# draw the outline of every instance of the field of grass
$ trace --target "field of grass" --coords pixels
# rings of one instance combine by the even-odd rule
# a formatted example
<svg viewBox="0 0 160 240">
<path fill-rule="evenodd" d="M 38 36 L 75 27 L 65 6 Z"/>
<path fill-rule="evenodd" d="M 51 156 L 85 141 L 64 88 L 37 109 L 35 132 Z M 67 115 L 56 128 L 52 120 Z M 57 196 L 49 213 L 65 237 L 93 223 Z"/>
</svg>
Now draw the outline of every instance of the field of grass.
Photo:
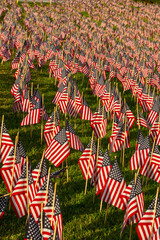
<svg viewBox="0 0 160 240">
<path fill-rule="evenodd" d="M 100 200 L 97 195 L 93 204 L 93 187 L 88 183 L 87 195 L 84 195 L 85 182 L 82 175 L 78 162 L 81 153 L 75 150 L 71 150 L 71 154 L 68 158 L 69 174 L 69 180 L 67 184 L 66 173 L 62 179 L 58 181 L 58 193 L 60 200 L 63 219 L 63 236 L 65 240 L 76 240 L 110 239 L 115 240 L 120 239 L 120 233 L 125 212 L 118 209 L 113 206 L 109 206 L 107 218 L 107 222 L 104 224 L 107 203 L 103 203 L 103 208 L 101 214 L 99 210 L 100 206 Z M 14 57 L 4 64 L 0 64 L 0 118 L 4 113 L 6 126 L 11 137 L 14 143 L 17 132 L 19 131 L 20 138 L 33 169 L 41 159 L 43 149 L 46 148 L 45 141 L 41 146 L 41 124 L 33 125 L 33 130 L 32 139 L 30 136 L 30 126 L 19 127 L 23 117 L 23 113 L 13 113 L 13 104 L 14 100 L 11 95 L 10 90 L 15 80 L 14 75 L 14 71 L 11 73 L 11 62 Z M 18 220 L 12 208 L 7 207 L 6 211 L 0 222 L 0 239 L 20 240 L 24 239 L 26 228 L 26 216 Z M 49 116 L 52 112 L 55 106 L 51 102 L 57 90 L 54 79 L 49 79 L 48 72 L 49 61 L 47 64 L 40 69 L 31 71 L 32 82 L 35 88 L 39 83 L 39 92 L 44 94 L 44 103 Z M 134 177 L 134 172 L 130 171 L 129 162 L 130 158 L 134 152 L 137 140 L 138 128 L 135 122 L 130 132 L 130 142 L 131 148 L 125 150 L 125 166 L 123 169 L 120 161 L 121 151 L 110 155 L 111 160 L 113 164 L 115 154 L 127 185 Z M 94 113 L 98 105 L 97 97 L 93 95 L 89 87 L 88 80 L 83 74 L 78 73 L 73 76 L 75 79 L 81 94 L 83 94 L 91 109 Z M 82 133 L 82 121 L 79 116 L 76 120 L 76 132 L 85 147 L 86 147 L 91 138 L 92 132 L 90 125 L 88 121 L 84 121 L 83 126 L 83 136 Z M 147 189 L 144 193 L 145 205 L 146 210 L 156 194 L 157 183 L 148 179 Z M 115 78 L 112 85 L 117 83 L 123 99 L 125 98 L 128 105 L 136 117 L 136 102 L 129 91 L 123 92 L 121 83 Z M 107 135 L 101 141 L 101 148 L 104 153 L 107 149 L 111 133 L 112 121 L 108 121 L 107 128 Z M 0 194 L 7 194 L 5 184 L 0 176 Z M 129 239 L 130 226 L 127 226 L 122 236 L 124 240 Z M 132 240 L 138 239 L 136 231 L 136 225 L 133 225 L 132 232 Z M 68 116 L 71 125 L 74 129 L 75 122 L 74 118 Z M 143 127 L 141 130 L 145 137 L 149 132 Z M 52 171 L 58 170 L 47 160 L 48 166 L 51 166 Z M 61 119 L 60 126 L 62 127 L 65 117 L 61 113 Z M 143 192 L 145 187 L 144 185 Z"/>
</svg>

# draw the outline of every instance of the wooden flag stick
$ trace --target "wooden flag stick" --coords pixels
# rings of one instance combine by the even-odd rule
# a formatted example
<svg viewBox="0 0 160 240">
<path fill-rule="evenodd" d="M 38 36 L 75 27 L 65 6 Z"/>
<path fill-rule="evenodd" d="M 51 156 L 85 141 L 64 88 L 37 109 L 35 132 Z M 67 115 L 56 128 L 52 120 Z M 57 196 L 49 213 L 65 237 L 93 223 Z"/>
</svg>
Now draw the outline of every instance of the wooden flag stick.
<svg viewBox="0 0 160 240">
<path fill-rule="evenodd" d="M 83 135 L 83 118 L 82 120 L 82 137 Z M 82 107 L 83 105 L 83 91 L 82 93 Z"/>
<path fill-rule="evenodd" d="M 12 195 L 9 193 L 7 194 L 5 194 L 1 196 L 0 197 L 1 198 Z"/>
<path fill-rule="evenodd" d="M 67 157 L 66 160 L 66 168 L 67 180 L 67 184 L 68 182 L 68 166 Z"/>
<path fill-rule="evenodd" d="M 98 137 L 97 150 L 96 163 L 96 168 L 94 178 L 94 185 L 93 198 L 93 204 L 95 201 L 96 189 L 96 185 L 97 171 L 98 160 L 99 148 L 99 139 Z"/>
<path fill-rule="evenodd" d="M 129 240 L 131 240 L 132 230 L 133 220 L 131 216 L 130 232 Z M 135 187 L 136 185 L 137 177 L 139 173 L 141 167 L 140 166 L 138 170 L 136 174 L 135 172 Z"/>
<path fill-rule="evenodd" d="M 130 231 L 130 233 L 129 240 L 131 240 L 132 230 L 133 220 L 131 216 L 131 218 Z"/>
<path fill-rule="evenodd" d="M 33 96 L 33 81 L 31 84 L 31 96 Z"/>
<path fill-rule="evenodd" d="M 56 220 L 54 231 L 53 240 L 55 240 L 56 236 L 56 232 L 57 228 L 58 220 Z"/>
<path fill-rule="evenodd" d="M 100 213 L 102 211 L 102 207 L 103 201 L 101 198 L 100 207 Z"/>
<path fill-rule="evenodd" d="M 45 151 L 44 149 L 42 156 L 40 166 L 38 172 L 37 178 L 36 181 L 35 187 L 36 189 L 37 185 L 39 178 L 40 174 L 43 161 L 44 159 Z"/>
<path fill-rule="evenodd" d="M 153 239 L 152 238 L 153 232 L 154 222 L 156 214 L 156 210 L 158 198 L 160 185 L 157 187 L 157 190 L 155 202 L 154 211 L 152 223 L 151 232 L 149 240 Z"/>
<path fill-rule="evenodd" d="M 27 209 L 28 213 L 27 220 L 29 217 L 29 194 L 28 181 L 28 156 L 26 156 L 26 170 L 27 184 Z"/>
<path fill-rule="evenodd" d="M 42 94 L 42 114 L 41 127 L 41 144 L 42 146 L 43 136 L 43 114 L 44 100 L 44 94 Z"/>
<path fill-rule="evenodd" d="M 140 124 L 138 120 L 139 119 L 138 106 L 138 97 L 137 100 L 137 123 L 139 130 L 140 128 Z"/>
<path fill-rule="evenodd" d="M 28 89 L 28 96 L 29 108 L 28 113 L 30 113 L 30 94 Z M 32 138 L 33 127 L 31 123 L 30 128 L 30 137 Z"/>
<path fill-rule="evenodd" d="M 146 190 L 148 178 L 149 173 L 151 165 L 152 158 L 154 150 L 156 140 L 156 136 L 155 135 L 152 149 L 151 156 L 149 164 L 149 168 L 147 172 L 147 176 L 146 181 L 145 190 Z"/>
<path fill-rule="evenodd" d="M 54 109 L 54 114 L 53 127 L 53 139 L 54 137 L 55 125 L 55 120 L 56 110 L 56 106 Z"/>
<path fill-rule="evenodd" d="M 1 129 L 0 140 L 0 147 L 1 149 L 2 137 L 3 132 L 4 118 L 4 114 L 2 117 Z"/>
<path fill-rule="evenodd" d="M 160 130 L 160 111 L 159 113 L 159 117 L 158 130 L 158 134 Z"/>
<path fill-rule="evenodd" d="M 57 183 L 56 181 L 54 188 L 54 194 L 53 199 L 53 203 L 52 207 L 53 205 L 52 209 L 51 222 L 51 228 L 52 226 L 54 213 L 55 203 L 56 195 Z"/>
<path fill-rule="evenodd" d="M 113 117 L 112 130 L 112 134 L 113 132 L 114 121 L 115 115 L 115 110 L 114 108 Z"/>
<path fill-rule="evenodd" d="M 71 83 L 69 81 L 68 86 L 67 92 L 68 94 L 67 101 L 65 115 L 65 119 L 66 117 L 67 111 L 67 107 L 69 99 L 69 97 L 71 89 Z"/>
<path fill-rule="evenodd" d="M 92 152 L 93 141 L 94 135 L 94 131 L 92 131 L 92 136 L 91 145 L 91 149 L 90 153 L 88 166 L 87 169 L 87 174 L 86 179 L 85 190 L 84 194 L 86 195 L 87 188 L 88 180 L 89 170 L 91 158 Z"/>
<path fill-rule="evenodd" d="M 49 186 L 50 176 L 51 167 L 50 166 L 48 173 L 48 177 L 47 184 L 46 193 L 44 207 L 46 205 L 48 196 L 48 190 Z"/>
<path fill-rule="evenodd" d="M 106 223 L 108 212 L 109 204 L 107 202 L 107 205 L 105 217 L 104 224 Z"/>
<path fill-rule="evenodd" d="M 67 177 L 66 175 L 67 179 L 67 184 L 68 182 L 68 162 L 66 157 L 66 173 Z M 66 122 L 64 120 L 63 123 L 64 127 L 66 124 Z M 62 163 L 62 169 L 63 167 L 63 161 Z"/>
<path fill-rule="evenodd" d="M 43 235 L 43 202 L 41 202 L 41 235 Z"/>
<path fill-rule="evenodd" d="M 111 83 L 110 81 L 109 88 L 109 100 L 110 102 L 111 94 Z M 107 115 L 108 121 L 109 119 L 109 111 L 108 109 Z"/>
<path fill-rule="evenodd" d="M 16 151 L 19 137 L 19 133 L 18 131 L 16 138 L 15 137 L 15 142 L 14 155 L 13 165 L 12 172 L 11 185 L 10 194 L 12 194 L 12 189 L 13 185 L 12 187 L 13 183 L 14 171 L 16 160 Z"/>
<path fill-rule="evenodd" d="M 93 200 L 93 204 L 95 201 L 96 187 L 96 182 L 97 176 L 98 172 L 97 174 L 98 159 L 99 149 L 100 139 L 98 138 L 97 153 L 96 165 L 96 169 L 94 179 L 94 185 Z M 102 117 L 101 128 L 100 133 L 101 138 L 102 136 L 102 129 L 104 114 L 104 106 L 103 104 Z M 99 113 L 100 111 L 100 99 L 99 101 Z"/>
<path fill-rule="evenodd" d="M 74 86 L 74 113 L 76 117 L 76 87 L 76 86 Z M 74 120 L 74 127 L 76 130 L 76 118 Z"/>
<path fill-rule="evenodd" d="M 124 159 L 125 151 L 125 147 L 126 133 L 126 127 L 127 119 L 125 117 L 125 131 L 124 138 L 123 151 L 123 156 L 122 167 L 124 167 Z"/>
</svg>

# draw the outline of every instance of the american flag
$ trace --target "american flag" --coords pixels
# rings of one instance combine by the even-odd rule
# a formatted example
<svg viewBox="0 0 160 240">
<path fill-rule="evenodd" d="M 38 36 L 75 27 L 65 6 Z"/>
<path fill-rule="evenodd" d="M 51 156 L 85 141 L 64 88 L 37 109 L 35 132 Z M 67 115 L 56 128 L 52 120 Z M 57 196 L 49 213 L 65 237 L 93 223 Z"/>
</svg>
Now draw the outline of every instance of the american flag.
<svg viewBox="0 0 160 240">
<path fill-rule="evenodd" d="M 50 173 L 50 178 L 61 178 L 61 173 L 64 173 L 65 172 L 65 168 L 63 168 L 59 170 L 54 172 Z"/>
<path fill-rule="evenodd" d="M 77 90 L 75 89 L 72 91 L 71 89 L 71 93 L 69 98 L 67 102 L 67 105 L 66 112 L 72 116 L 76 118 L 77 118 L 79 113 L 80 113 L 82 107 L 81 102 L 81 100 L 77 93 Z"/>
<path fill-rule="evenodd" d="M 3 126 L 1 139 L 0 154 L 0 162 L 2 162 L 4 164 L 9 154 L 9 153 L 13 147 L 14 145 L 11 139 L 9 134 L 8 133 L 7 129 L 4 122 L 3 121 Z M 1 127 L 0 130 L 2 127 L 1 125 Z"/>
<path fill-rule="evenodd" d="M 52 183 L 52 182 L 49 178 L 48 193 L 47 192 L 47 187 L 48 179 L 47 177 L 42 186 L 37 193 L 34 199 L 30 205 L 30 212 L 32 215 L 36 223 L 38 222 L 38 219 L 40 215 L 41 211 L 41 202 L 43 202 L 43 207 L 45 207 L 45 206 L 48 201 L 48 194 L 50 191 L 50 187 L 51 189 L 53 188 Z"/>
<path fill-rule="evenodd" d="M 103 75 L 100 75 L 97 80 L 95 87 L 95 89 L 94 90 L 96 95 L 99 96 L 103 95 L 103 92 L 105 88 L 105 83 L 103 77 Z"/>
<path fill-rule="evenodd" d="M 109 174 L 106 179 L 105 185 L 102 190 L 101 192 L 100 199 L 105 202 L 114 206 L 121 209 L 122 211 L 124 208 L 124 204 L 121 198 L 120 197 L 121 194 L 126 187 L 126 184 L 123 177 L 118 165 L 117 161 L 115 160 L 109 173 Z"/>
<path fill-rule="evenodd" d="M 150 141 L 149 134 L 144 140 L 141 136 L 141 138 L 139 138 L 138 142 L 139 146 L 134 155 L 131 157 L 130 162 L 130 168 L 131 170 L 135 170 L 139 168 L 140 167 L 142 167 L 146 160 L 148 156 L 148 154 L 150 150 Z"/>
<path fill-rule="evenodd" d="M 52 99 L 52 103 L 58 104 L 56 103 L 58 103 L 60 99 L 64 92 L 65 93 L 67 89 L 67 86 L 64 86 L 63 83 L 61 83 L 57 91 L 53 100 Z"/>
<path fill-rule="evenodd" d="M 100 170 L 101 170 L 103 159 L 103 153 L 100 146 L 99 145 L 99 149 L 97 146 L 98 150 L 98 157 L 96 153 L 96 158 L 94 167 L 93 172 L 91 179 L 91 185 L 96 186 L 98 182 Z"/>
<path fill-rule="evenodd" d="M 8 191 L 9 192 L 11 191 L 11 187 L 12 177 L 13 176 L 12 190 L 13 190 L 22 172 L 23 166 L 25 164 L 26 160 L 25 158 L 21 158 L 20 150 L 17 146 L 16 153 L 15 161 L 14 174 L 13 172 L 14 154 L 14 147 L 13 147 L 8 156 L 6 160 L 4 165 L 3 166 L 0 171 L 1 171 L 1 175 L 3 179 L 5 184 Z"/>
<path fill-rule="evenodd" d="M 158 137 L 160 128 L 159 117 L 154 121 L 154 122 L 150 130 L 150 136 L 153 142 L 154 140 L 155 136 L 158 142 Z"/>
<path fill-rule="evenodd" d="M 92 142 L 92 138 L 91 140 L 88 144 L 78 161 L 78 163 L 81 169 L 84 179 L 85 181 L 87 177 L 87 173 L 88 175 L 88 180 L 92 176 L 95 163 L 96 155 L 96 146 L 94 138 L 93 140 L 93 144 Z M 91 148 L 92 145 L 92 150 Z M 89 163 L 90 161 L 90 165 Z"/>
<path fill-rule="evenodd" d="M 129 129 L 131 129 L 135 121 L 135 117 L 132 112 L 129 108 L 126 102 L 126 115 L 128 122 L 127 120 L 127 125 Z"/>
<path fill-rule="evenodd" d="M 62 240 L 62 234 L 63 228 L 62 215 L 60 205 L 60 201 L 57 193 L 55 196 L 54 212 L 53 209 L 53 203 L 54 195 L 53 191 L 51 192 L 50 192 L 48 201 L 45 207 L 44 206 L 44 211 L 46 214 L 49 220 L 50 224 L 52 224 L 52 226 L 51 226 L 53 230 L 55 230 L 55 226 L 56 220 L 58 224 L 57 225 L 57 229 L 56 233 L 57 233 L 56 237 L 60 237 L 58 239 Z M 53 218 L 52 215 L 52 210 L 53 212 Z"/>
<path fill-rule="evenodd" d="M 30 108 L 30 102 L 28 97 L 29 93 L 27 89 L 25 89 L 24 97 L 23 95 L 22 97 L 22 101 L 21 102 L 22 108 L 22 112 L 29 112 Z"/>
<path fill-rule="evenodd" d="M 154 216 L 154 211 L 156 202 L 156 198 L 155 197 L 145 213 L 142 218 L 138 224 L 136 228 L 137 233 L 140 240 L 146 240 L 150 239 L 151 235 L 151 231 L 154 231 L 151 239 L 155 239 L 159 239 L 159 235 L 160 217 L 160 200 L 158 197 L 157 202 L 155 215 L 155 219 Z M 153 230 L 152 230 L 152 222 L 153 224 Z M 158 237 L 158 238 L 155 237 L 158 235 Z M 153 222 L 154 220 L 154 224 Z M 157 231 L 158 233 L 157 235 Z"/>
<path fill-rule="evenodd" d="M 53 111 L 51 116 L 49 118 L 47 122 L 44 127 L 44 136 L 43 134 L 47 147 L 48 147 L 53 139 L 53 138 L 60 130 L 59 122 L 60 122 L 59 116 L 59 112 L 58 109 L 55 113 L 55 111 Z"/>
<path fill-rule="evenodd" d="M 100 109 L 99 106 L 93 115 L 90 123 L 90 124 L 95 133 L 98 139 L 99 138 L 103 138 L 106 134 L 107 119 L 107 115 L 105 110 L 104 107 L 100 106 Z"/>
<path fill-rule="evenodd" d="M 107 177 L 112 166 L 110 159 L 108 150 L 106 150 L 105 154 L 104 154 L 102 163 L 101 167 L 99 171 L 98 181 L 96 187 L 96 194 L 98 195 L 102 190 L 106 183 L 107 179 Z"/>
<path fill-rule="evenodd" d="M 160 152 L 157 145 L 154 145 L 156 146 L 152 146 L 154 147 L 153 154 L 149 153 L 148 156 L 145 161 L 143 165 L 142 166 L 140 173 L 141 174 L 150 178 L 151 179 L 152 179 L 157 182 L 160 183 Z"/>
<path fill-rule="evenodd" d="M 38 124 L 40 119 L 40 114 L 42 106 L 41 107 L 41 102 L 39 102 L 41 101 L 37 102 L 36 106 L 30 111 L 26 117 L 22 120 L 20 125 L 22 126 L 34 124 Z"/>
<path fill-rule="evenodd" d="M 148 98 L 148 95 L 146 91 L 146 87 L 144 87 L 140 98 L 139 97 L 139 102 L 142 108 L 143 112 L 147 112 L 148 110 L 148 108 L 146 102 Z"/>
<path fill-rule="evenodd" d="M 35 168 L 35 169 L 32 170 L 32 176 L 34 181 L 37 185 L 36 184 L 36 189 L 42 188 L 41 187 L 43 184 L 48 174 L 48 169 L 45 157 L 42 156 L 42 158 L 40 162 L 39 162 Z"/>
<path fill-rule="evenodd" d="M 150 127 L 147 122 L 146 119 L 145 119 L 139 109 L 138 111 L 137 124 L 137 126 L 142 126 L 148 129 L 150 129 Z"/>
<path fill-rule="evenodd" d="M 40 225 L 37 224 L 31 214 L 30 213 L 29 218 L 27 223 L 27 227 L 25 236 L 24 240 L 28 240 L 32 239 L 37 240 L 41 240 L 43 239 L 41 233 L 40 229 Z"/>
<path fill-rule="evenodd" d="M 111 143 L 110 150 L 111 152 L 115 152 L 120 150 L 122 149 L 124 144 L 125 144 L 125 148 L 130 148 L 129 137 L 129 132 L 125 126 L 125 123 L 124 123 L 118 132 L 115 136 L 112 142 Z"/>
<path fill-rule="evenodd" d="M 43 215 L 42 220 L 42 232 L 43 240 L 54 239 L 52 238 L 51 237 L 51 236 L 53 232 L 53 230 L 50 223 L 48 218 L 45 212 L 43 210 L 42 215 Z M 41 216 L 40 214 L 39 220 L 41 223 Z"/>
<path fill-rule="evenodd" d="M 1 219 L 4 213 L 8 203 L 8 196 L 6 196 L 0 195 L 0 219 Z"/>
<path fill-rule="evenodd" d="M 56 135 L 53 139 L 49 146 L 47 148 L 45 152 L 45 157 L 57 167 L 61 164 L 70 153 L 69 143 L 68 142 L 66 134 L 65 127 L 63 127 Z"/>
<path fill-rule="evenodd" d="M 157 118 L 159 113 L 159 100 L 155 102 L 151 110 L 148 115 L 146 120 L 148 124 L 152 125 Z"/>
<path fill-rule="evenodd" d="M 84 151 L 84 147 L 79 138 L 76 134 L 74 130 L 71 126 L 67 120 L 66 121 L 66 133 L 69 144 L 70 142 L 70 147 L 76 150 L 78 150 L 82 152 Z"/>
<path fill-rule="evenodd" d="M 132 186 L 129 198 L 127 203 L 126 210 L 125 214 L 122 228 L 121 233 L 123 232 L 127 224 L 131 224 L 131 221 L 133 221 L 133 223 L 136 223 L 140 221 L 144 213 L 144 200 L 141 183 L 140 177 L 138 174 L 136 181 L 136 185 L 135 183 L 135 179 L 132 181 L 130 185 Z"/>
<path fill-rule="evenodd" d="M 93 115 L 91 110 L 88 105 L 83 95 L 83 102 L 81 112 L 81 119 L 83 120 L 87 120 L 91 121 Z"/>
<path fill-rule="evenodd" d="M 26 166 L 24 166 L 23 169 L 22 173 L 16 184 L 12 193 L 10 201 L 17 217 L 18 218 L 20 218 L 26 215 L 27 213 L 27 204 L 31 203 L 35 197 L 36 193 L 36 191 L 34 183 L 30 169 L 28 169 L 28 177 L 27 175 Z M 28 200 L 27 197 L 27 190 L 28 192 Z M 27 176 L 28 178 L 28 183 L 27 180 Z M 28 187 L 28 191 L 27 189 Z"/>
</svg>

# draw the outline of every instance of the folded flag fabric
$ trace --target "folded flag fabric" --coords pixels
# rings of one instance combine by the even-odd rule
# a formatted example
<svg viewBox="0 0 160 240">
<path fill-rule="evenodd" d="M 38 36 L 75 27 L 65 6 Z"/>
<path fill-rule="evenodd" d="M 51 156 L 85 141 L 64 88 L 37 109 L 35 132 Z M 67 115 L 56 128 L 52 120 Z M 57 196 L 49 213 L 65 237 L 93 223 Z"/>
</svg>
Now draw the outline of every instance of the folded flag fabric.
<svg viewBox="0 0 160 240">
<path fill-rule="evenodd" d="M 83 103 L 81 111 L 81 119 L 83 120 L 87 120 L 91 121 L 93 115 L 91 110 L 88 105 L 83 95 Z"/>
<path fill-rule="evenodd" d="M 98 182 L 96 186 L 96 194 L 98 195 L 102 190 L 105 185 L 106 185 L 107 177 L 109 173 L 112 166 L 110 159 L 108 150 L 106 150 L 105 155 L 104 153 L 102 164 L 100 169 L 99 172 Z"/>
<path fill-rule="evenodd" d="M 64 126 L 56 135 L 53 139 L 49 146 L 47 148 L 45 152 L 45 157 L 57 167 L 68 157 L 70 153 L 70 149 L 68 141 L 66 134 L 66 131 Z"/>
<path fill-rule="evenodd" d="M 160 199 L 158 198 L 156 203 L 156 199 L 155 197 L 145 213 L 142 218 L 138 224 L 136 228 L 137 233 L 140 240 L 157 239 L 159 239 L 159 234 L 160 216 Z M 154 210 L 157 210 L 155 212 L 155 219 L 154 216 Z M 155 208 L 155 203 L 156 205 L 156 209 Z M 152 225 L 153 223 L 153 227 L 152 229 Z M 152 237 L 151 235 L 152 232 Z"/>
<path fill-rule="evenodd" d="M 90 123 L 90 124 L 95 133 L 95 134 L 97 137 L 98 138 L 102 138 L 106 135 L 107 119 L 107 115 L 105 110 L 104 107 L 100 106 L 100 108 L 99 106 L 93 115 Z"/>
<path fill-rule="evenodd" d="M 96 152 L 96 158 L 93 171 L 91 179 L 91 185 L 96 186 L 98 182 L 100 170 L 102 166 L 103 158 L 103 153 L 100 146 L 99 145 L 98 153 L 98 157 Z"/>
<path fill-rule="evenodd" d="M 145 119 L 139 109 L 138 111 L 137 124 L 137 126 L 142 126 L 148 129 L 150 129 L 150 127 L 147 122 L 146 119 Z"/>
<path fill-rule="evenodd" d="M 17 145 L 15 160 L 14 157 L 14 147 L 13 147 L 8 156 L 6 160 L 4 165 L 3 166 L 0 171 L 1 171 L 1 175 L 3 179 L 5 184 L 8 191 L 9 193 L 11 190 L 11 183 L 12 185 L 12 190 L 13 190 L 18 180 L 21 175 L 23 168 L 24 165 L 26 161 L 26 158 L 20 156 L 20 151 Z M 14 161 L 15 163 L 14 169 L 13 170 Z M 13 183 L 12 181 L 13 178 Z"/>
<path fill-rule="evenodd" d="M 160 183 L 160 152 L 157 145 L 154 145 L 156 146 L 152 146 L 154 147 L 153 154 L 151 154 L 151 150 L 143 165 L 142 166 L 140 173 L 141 174 L 148 177 L 153 180 L 159 183 Z"/>
<path fill-rule="evenodd" d="M 40 224 L 37 224 L 31 214 L 30 213 L 29 218 L 27 223 L 27 227 L 25 236 L 24 240 L 28 240 L 32 239 L 37 240 L 41 240 L 43 239 L 41 233 L 40 229 L 41 230 Z"/>
<path fill-rule="evenodd" d="M 159 99 L 156 101 L 155 101 L 153 106 L 151 110 L 148 115 L 146 120 L 149 125 L 152 125 L 157 118 L 159 113 Z"/>
<path fill-rule="evenodd" d="M 41 160 L 37 165 L 35 168 L 35 169 L 32 170 L 32 174 L 33 180 L 36 184 L 36 189 L 40 189 L 44 182 L 48 174 L 48 169 L 45 157 L 44 156 L 42 160 L 41 158 Z"/>
<path fill-rule="evenodd" d="M 30 169 L 28 169 L 28 177 L 27 175 L 26 166 L 24 166 L 23 169 L 22 173 L 16 184 L 12 193 L 10 201 L 17 217 L 18 218 L 20 218 L 24 216 L 28 213 L 27 204 L 30 204 L 34 199 L 36 195 L 36 190 L 32 175 Z M 28 200 L 27 197 L 27 190 L 28 192 Z"/>
<path fill-rule="evenodd" d="M 142 167 L 147 157 L 150 150 L 150 139 L 149 134 L 145 139 L 142 135 L 140 131 L 139 131 L 137 143 L 136 150 L 132 157 L 131 156 L 130 163 L 130 168 L 131 170 L 135 170 L 139 168 L 140 166 Z"/>
<path fill-rule="evenodd" d="M 115 160 L 109 173 L 106 180 L 105 185 L 102 190 L 101 192 L 100 199 L 105 202 L 118 208 L 122 210 L 124 209 L 124 203 L 120 197 L 121 194 L 126 187 L 126 184 L 119 167 L 117 161 L 118 160 Z"/>
<path fill-rule="evenodd" d="M 9 196 L 6 196 L 0 195 L 0 219 L 1 219 L 5 211 L 6 207 L 8 203 Z"/>
<path fill-rule="evenodd" d="M 62 240 L 63 223 L 62 219 L 62 215 L 60 205 L 60 201 L 57 193 L 55 196 L 54 212 L 53 209 L 53 203 L 54 195 L 53 191 L 49 193 L 48 201 L 45 207 L 44 208 L 44 212 L 45 212 L 50 224 L 52 224 L 52 231 L 55 231 L 55 224 L 57 220 L 57 226 L 56 237 L 57 237 L 56 239 Z M 53 214 L 52 216 L 52 212 L 53 210 Z"/>
<path fill-rule="evenodd" d="M 9 154 L 9 153 L 13 147 L 14 145 L 11 139 L 9 134 L 8 133 L 7 129 L 4 122 L 3 121 L 3 126 L 1 139 L 0 154 L 0 162 L 2 162 L 4 164 Z"/>
<path fill-rule="evenodd" d="M 115 152 L 120 150 L 125 147 L 126 148 L 130 148 L 129 137 L 129 131 L 125 124 L 125 122 L 121 127 L 120 129 L 113 139 L 112 143 L 111 141 L 110 150 L 111 152 Z"/>
<path fill-rule="evenodd" d="M 67 120 L 66 121 L 66 133 L 69 144 L 70 142 L 70 147 L 76 150 L 78 150 L 82 152 L 84 151 L 84 147 L 79 138 L 76 134 L 74 130 L 71 126 Z"/>
<path fill-rule="evenodd" d="M 93 140 L 93 144 L 92 142 L 92 138 L 91 140 L 88 144 L 78 161 L 78 163 L 81 169 L 84 179 L 85 180 L 86 180 L 88 175 L 88 179 L 90 179 L 93 173 L 94 165 L 95 165 L 96 155 L 96 144 L 94 138 Z M 92 145 L 92 149 L 91 147 Z"/>
<path fill-rule="evenodd" d="M 39 217 L 41 213 L 41 204 L 43 201 L 43 207 L 45 207 L 46 203 L 47 203 L 49 198 L 49 194 L 48 194 L 53 189 L 52 182 L 50 179 L 48 184 L 48 178 L 47 177 L 42 186 L 37 193 L 34 199 L 30 205 L 30 212 L 32 215 L 36 223 L 38 222 Z M 47 183 L 48 185 L 48 193 L 47 192 Z"/>
<path fill-rule="evenodd" d="M 53 111 L 51 116 L 49 118 L 47 122 L 44 127 L 44 134 L 43 134 L 47 147 L 48 147 L 53 139 L 53 138 L 60 130 L 59 121 L 60 123 L 59 116 L 59 112 L 58 109 L 55 113 L 55 111 Z"/>
<path fill-rule="evenodd" d="M 129 184 L 132 186 L 129 198 L 127 204 L 124 219 L 122 228 L 121 233 L 123 232 L 126 226 L 126 225 L 131 224 L 131 220 L 133 224 L 134 223 L 138 223 L 141 219 L 144 213 L 144 199 L 142 189 L 141 182 L 139 174 L 138 175 L 136 181 L 136 185 L 135 183 L 135 179 Z"/>
</svg>

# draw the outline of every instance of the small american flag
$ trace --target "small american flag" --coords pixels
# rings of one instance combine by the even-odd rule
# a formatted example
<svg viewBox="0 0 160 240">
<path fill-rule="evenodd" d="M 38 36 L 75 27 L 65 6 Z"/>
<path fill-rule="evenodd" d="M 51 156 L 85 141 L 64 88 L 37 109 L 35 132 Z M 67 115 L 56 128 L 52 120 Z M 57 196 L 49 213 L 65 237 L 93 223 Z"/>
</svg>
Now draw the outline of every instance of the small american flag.
<svg viewBox="0 0 160 240">
<path fill-rule="evenodd" d="M 8 203 L 8 196 L 6 196 L 0 195 L 0 219 L 1 219 L 5 211 L 6 207 Z"/>
<path fill-rule="evenodd" d="M 65 127 L 63 127 L 57 134 L 53 139 L 51 143 L 47 148 L 45 152 L 45 157 L 57 167 L 61 164 L 61 162 L 65 160 L 66 157 L 70 154 L 70 150 L 66 134 Z"/>
<path fill-rule="evenodd" d="M 100 197 L 101 200 L 116 207 L 121 209 L 122 211 L 124 208 L 124 203 L 123 203 L 121 198 L 120 197 L 121 194 L 126 187 L 126 184 L 123 177 L 118 165 L 117 161 L 115 160 L 110 171 L 108 177 L 107 175 L 106 183 L 102 190 Z"/>
</svg>

